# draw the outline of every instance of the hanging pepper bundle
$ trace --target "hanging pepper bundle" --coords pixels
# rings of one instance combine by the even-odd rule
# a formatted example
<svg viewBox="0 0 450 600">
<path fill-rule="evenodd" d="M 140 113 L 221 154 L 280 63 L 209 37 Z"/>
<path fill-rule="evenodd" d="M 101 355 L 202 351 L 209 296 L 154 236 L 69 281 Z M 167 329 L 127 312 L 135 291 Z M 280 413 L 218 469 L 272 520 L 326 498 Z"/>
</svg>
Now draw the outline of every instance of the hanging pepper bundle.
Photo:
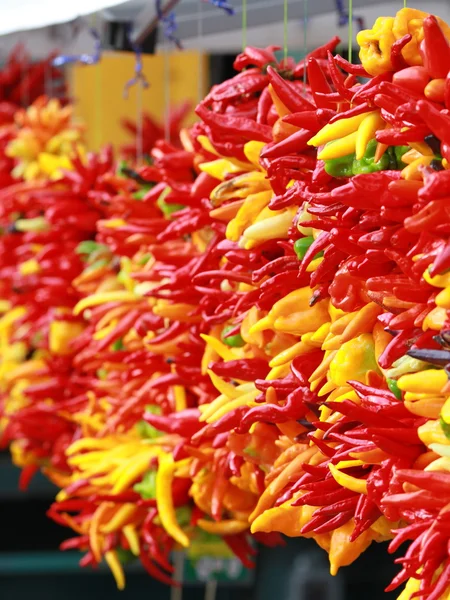
<svg viewBox="0 0 450 600">
<path fill-rule="evenodd" d="M 150 157 L 151 151 L 157 141 L 165 137 L 165 129 L 163 125 L 159 123 L 149 114 L 144 112 L 142 116 L 141 130 L 135 121 L 125 118 L 121 122 L 123 127 L 133 138 L 133 142 L 123 145 L 120 150 L 125 160 L 134 162 L 137 158 L 139 144 L 142 144 L 141 152 L 144 157 Z M 175 144 L 179 144 L 179 133 L 182 125 L 191 109 L 190 103 L 186 102 L 174 108 L 169 112 L 167 126 L 169 141 Z"/>
<path fill-rule="evenodd" d="M 47 93 L 47 84 L 52 84 L 52 92 L 60 97 L 61 101 L 65 102 L 66 88 L 61 70 L 53 66 L 54 53 L 46 59 L 39 62 L 32 62 L 31 58 L 22 44 L 18 44 L 10 53 L 6 60 L 0 73 L 0 127 L 9 124 L 13 123 L 16 111 L 22 107 L 28 107 L 41 96 Z"/>
<path fill-rule="evenodd" d="M 78 533 L 62 547 L 83 550 L 82 564 L 94 565 L 104 558 L 123 588 L 123 561 L 136 556 L 151 575 L 170 583 L 172 549 L 194 545 L 201 535 L 220 536 L 248 567 L 253 563 L 250 536 L 270 545 L 282 542 L 280 535 L 312 537 L 329 553 L 332 573 L 356 559 L 372 542 L 391 540 L 390 551 L 411 540 L 391 589 L 407 582 L 400 598 L 444 599 L 450 590 L 449 530 L 448 526 L 450 410 L 448 389 L 450 282 L 448 187 L 450 30 L 441 20 L 415 9 L 401 9 L 394 18 L 378 18 L 372 30 L 358 33 L 362 65 L 353 65 L 333 54 L 338 38 L 309 54 L 300 64 L 275 58 L 275 48 L 248 48 L 235 60 L 236 77 L 212 89 L 196 110 L 201 122 L 180 133 L 180 141 L 157 141 L 150 150 L 151 164 L 115 169 L 111 160 L 71 158 L 73 170 L 55 182 L 22 183 L 3 190 L 5 266 L 2 270 L 2 298 L 8 302 L 0 325 L 4 435 L 27 478 L 39 464 L 61 490 L 48 515 Z M 41 274 L 45 258 L 35 246 L 46 242 L 47 223 L 56 228 L 63 214 L 68 233 L 65 251 L 57 254 L 75 265 L 61 285 L 63 317 L 43 303 L 29 312 L 38 292 L 54 299 L 54 280 Z M 70 203 L 87 202 L 88 222 L 68 219 L 58 196 L 71 193 Z M 48 332 L 36 346 L 35 332 Z M 77 257 L 83 257 L 86 266 L 81 273 Z"/>
</svg>

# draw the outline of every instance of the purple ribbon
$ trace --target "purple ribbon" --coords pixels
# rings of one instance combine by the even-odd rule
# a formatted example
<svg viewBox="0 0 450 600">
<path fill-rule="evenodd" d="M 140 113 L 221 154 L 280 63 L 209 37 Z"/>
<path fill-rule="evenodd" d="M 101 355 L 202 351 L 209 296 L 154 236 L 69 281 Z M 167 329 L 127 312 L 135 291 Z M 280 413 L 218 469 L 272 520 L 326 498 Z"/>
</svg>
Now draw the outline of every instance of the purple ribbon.
<svg viewBox="0 0 450 600">
<path fill-rule="evenodd" d="M 135 55 L 135 64 L 134 77 L 127 82 L 124 87 L 124 97 L 128 96 L 129 89 L 134 85 L 140 84 L 143 89 L 149 88 L 149 83 L 144 73 L 143 74 L 142 53 L 141 48 L 131 40 L 129 35 L 129 41 Z"/>
<path fill-rule="evenodd" d="M 349 20 L 349 13 L 344 8 L 343 4 L 343 0 L 336 0 L 336 6 L 339 18 L 338 21 L 338 26 L 342 27 L 348 24 Z M 365 29 L 365 25 L 364 18 L 360 16 L 352 15 L 352 20 L 356 22 L 358 26 L 359 31 Z"/>
<path fill-rule="evenodd" d="M 226 0 L 202 0 L 205 2 L 224 10 L 227 14 L 231 15 L 235 15 L 235 11 L 232 5 Z"/>
<path fill-rule="evenodd" d="M 182 50 L 182 45 L 179 39 L 174 35 L 177 29 L 176 16 L 174 11 L 170 12 L 168 15 L 164 15 L 163 10 L 161 4 L 161 0 L 155 0 L 155 4 L 156 10 L 158 16 L 158 20 L 162 23 L 163 27 L 164 34 L 167 39 L 175 44 L 178 49 Z"/>
<path fill-rule="evenodd" d="M 94 54 L 68 55 L 58 55 L 52 62 L 52 66 L 59 67 L 69 64 L 80 63 L 80 64 L 89 65 L 97 64 L 101 58 L 101 39 L 97 30 L 93 28 L 89 29 L 90 34 L 94 40 Z"/>
</svg>

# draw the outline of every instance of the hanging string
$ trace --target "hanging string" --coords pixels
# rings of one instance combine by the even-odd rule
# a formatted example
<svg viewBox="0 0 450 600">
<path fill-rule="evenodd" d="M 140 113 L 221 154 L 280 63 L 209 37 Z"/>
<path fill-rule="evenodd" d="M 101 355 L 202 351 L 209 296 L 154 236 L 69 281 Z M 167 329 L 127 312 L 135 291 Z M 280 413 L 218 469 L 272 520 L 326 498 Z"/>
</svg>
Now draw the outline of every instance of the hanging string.
<svg viewBox="0 0 450 600">
<path fill-rule="evenodd" d="M 233 6 L 226 0 L 203 0 L 201 1 L 205 1 L 210 4 L 224 10 L 227 14 L 231 15 L 231 16 L 235 14 L 235 12 Z"/>
<path fill-rule="evenodd" d="M 304 59 L 305 63 L 303 73 L 303 91 L 306 95 L 306 83 L 307 77 L 306 60 L 306 56 L 308 52 L 307 39 L 307 35 L 308 13 L 308 0 L 303 0 L 303 39 Z"/>
<path fill-rule="evenodd" d="M 288 0 L 284 0 L 284 14 L 283 18 L 284 30 L 284 58 L 285 62 L 287 60 L 288 52 Z"/>
<path fill-rule="evenodd" d="M 102 143 L 102 125 L 101 127 L 102 119 L 102 90 L 101 69 L 101 65 L 97 64 L 95 67 L 95 121 L 94 125 L 95 137 L 95 144 L 96 150 L 100 150 Z"/>
<path fill-rule="evenodd" d="M 197 100 L 199 104 L 203 98 L 204 78 L 204 74 L 203 69 L 204 65 L 203 54 L 203 9 L 202 11 L 203 5 L 202 1 L 198 1 L 197 21 L 198 27 L 198 40 L 197 45 L 199 54 L 198 55 L 198 77 Z"/>
<path fill-rule="evenodd" d="M 363 17 L 361 16 L 354 15 L 352 9 L 352 4 L 351 0 L 349 0 L 348 5 L 348 11 L 344 7 L 343 0 L 335 0 L 336 4 L 336 8 L 338 15 L 338 26 L 340 27 L 347 26 L 352 27 L 354 21 L 358 27 L 358 32 L 366 28 Z M 350 34 L 350 28 L 349 31 Z"/>
<path fill-rule="evenodd" d="M 353 0 L 348 0 L 348 60 L 351 64 L 352 60 L 352 55 L 353 33 Z"/>
<path fill-rule="evenodd" d="M 242 48 L 244 52 L 247 45 L 247 0 L 242 0 Z"/>
<path fill-rule="evenodd" d="M 135 85 L 137 86 L 136 95 L 136 153 L 137 161 L 141 162 L 143 158 L 143 90 L 149 87 L 149 83 L 143 71 L 142 54 L 141 48 L 131 40 L 131 27 L 128 32 L 128 39 L 131 47 L 135 55 L 135 62 L 134 77 L 125 83 L 123 92 L 124 98 L 127 98 L 131 87 Z"/>
<path fill-rule="evenodd" d="M 96 65 L 95 80 L 95 122 L 93 126 L 95 133 L 95 144 L 98 150 L 101 144 L 101 129 L 100 125 L 101 119 L 101 70 L 99 64 L 102 54 L 101 36 L 97 28 L 97 18 L 94 14 L 93 26 L 89 27 L 89 34 L 93 41 L 93 51 L 91 54 L 85 53 L 74 55 L 58 55 L 52 61 L 51 66 L 56 68 L 74 64 L 79 64 L 89 66 Z"/>
<path fill-rule="evenodd" d="M 78 63 L 86 65 L 91 65 L 96 64 L 100 61 L 102 52 L 100 35 L 96 28 L 93 27 L 89 28 L 89 32 L 94 42 L 94 52 L 91 54 L 67 55 L 59 55 L 53 59 L 52 66 L 56 67 L 65 66 L 63 65 Z"/>
<path fill-rule="evenodd" d="M 162 6 L 162 0 L 155 0 L 155 6 L 159 22 L 163 25 L 163 30 L 165 38 L 174 43 L 176 47 L 180 50 L 182 50 L 182 45 L 180 41 L 176 36 L 175 33 L 178 28 L 176 21 L 176 16 L 174 11 L 171 11 L 169 14 L 165 15 Z"/>
<path fill-rule="evenodd" d="M 132 86 L 139 84 L 142 88 L 148 88 L 149 86 L 148 80 L 143 72 L 142 57 L 142 53 L 140 47 L 131 41 L 131 39 L 129 36 L 130 44 L 135 54 L 135 62 L 134 77 L 129 80 L 125 83 L 123 93 L 125 98 L 129 97 L 128 96 L 129 90 Z"/>
<path fill-rule="evenodd" d="M 170 74 L 170 63 L 169 48 L 168 43 L 169 39 L 166 36 L 164 39 L 164 46 L 163 50 L 164 60 L 164 125 L 165 141 L 170 142 Z"/>
</svg>

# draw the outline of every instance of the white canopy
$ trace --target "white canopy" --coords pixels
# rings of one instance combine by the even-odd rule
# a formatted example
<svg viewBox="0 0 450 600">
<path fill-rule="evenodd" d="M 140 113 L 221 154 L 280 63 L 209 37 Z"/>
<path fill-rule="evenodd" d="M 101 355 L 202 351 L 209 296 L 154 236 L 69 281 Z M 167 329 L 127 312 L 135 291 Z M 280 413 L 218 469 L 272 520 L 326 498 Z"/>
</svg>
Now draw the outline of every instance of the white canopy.
<svg viewBox="0 0 450 600">
<path fill-rule="evenodd" d="M 0 0 L 0 35 L 20 31 L 39 28 L 71 21 L 78 17 L 91 14 L 124 3 L 124 0 L 21 0 Z"/>
</svg>

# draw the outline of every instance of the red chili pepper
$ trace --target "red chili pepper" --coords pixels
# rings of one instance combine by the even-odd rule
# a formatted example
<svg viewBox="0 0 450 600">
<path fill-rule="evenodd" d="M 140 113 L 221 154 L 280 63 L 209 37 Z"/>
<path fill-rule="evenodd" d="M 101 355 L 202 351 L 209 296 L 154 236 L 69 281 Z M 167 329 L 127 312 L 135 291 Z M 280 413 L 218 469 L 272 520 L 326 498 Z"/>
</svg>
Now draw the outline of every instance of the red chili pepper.
<svg viewBox="0 0 450 600">
<path fill-rule="evenodd" d="M 299 127 L 314 133 L 317 133 L 323 126 L 322 121 L 320 123 L 317 115 L 317 111 L 313 110 L 309 110 L 311 111 L 296 112 L 286 116 L 282 118 L 283 122 Z"/>
<path fill-rule="evenodd" d="M 365 78 L 369 78 L 370 76 L 361 64 L 353 64 L 349 62 L 339 55 L 335 55 L 334 59 L 337 65 L 342 68 L 346 72 L 356 76 L 360 76 Z"/>
<path fill-rule="evenodd" d="M 164 584 L 169 586 L 180 587 L 181 583 L 173 580 L 170 576 L 163 572 L 151 559 L 149 554 L 147 554 L 146 550 L 142 548 L 139 555 L 141 562 L 148 574 Z"/>
<path fill-rule="evenodd" d="M 284 105 L 293 113 L 308 110 L 313 110 L 314 106 L 303 96 L 298 92 L 295 89 L 291 83 L 283 79 L 270 65 L 267 70 L 270 82 L 276 94 Z"/>
<path fill-rule="evenodd" d="M 252 559 L 255 553 L 254 549 L 251 546 L 248 541 L 248 536 L 245 534 L 237 534 L 239 535 L 228 536 L 224 536 L 223 540 L 237 557 L 241 561 L 245 568 L 251 569 L 255 567 L 255 564 Z"/>
<path fill-rule="evenodd" d="M 430 128 L 425 125 L 415 125 L 404 131 L 400 131 L 393 129 L 378 130 L 375 135 L 378 142 L 388 145 L 405 145 L 414 142 L 422 142 L 425 137 L 430 133 Z"/>
<path fill-rule="evenodd" d="M 390 58 L 394 71 L 400 71 L 408 66 L 402 54 L 403 49 L 412 39 L 412 34 L 406 34 L 401 38 L 397 40 L 392 44 L 391 49 L 391 54 Z"/>
<path fill-rule="evenodd" d="M 313 56 L 307 59 L 308 81 L 311 87 L 312 93 L 317 106 L 320 108 L 333 108 L 334 102 L 329 100 L 326 96 L 333 93 L 328 81 L 316 59 Z"/>
<path fill-rule="evenodd" d="M 338 46 L 341 41 L 338 36 L 334 36 L 332 39 L 322 46 L 318 47 L 314 50 L 309 53 L 306 58 L 308 59 L 312 57 L 317 59 L 326 58 L 329 52 L 331 52 Z"/>
<path fill-rule="evenodd" d="M 349 89 L 345 87 L 345 79 L 343 75 L 339 70 L 335 62 L 332 54 L 328 51 L 328 56 L 329 72 L 336 91 L 340 94 L 342 98 L 350 102 L 353 97 L 353 92 Z"/>
<path fill-rule="evenodd" d="M 437 109 L 427 100 L 419 100 L 416 104 L 415 110 L 431 131 L 441 142 L 450 143 L 450 116 L 445 114 Z"/>
<path fill-rule="evenodd" d="M 342 119 L 350 118 L 364 113 L 366 112 L 370 112 L 372 109 L 367 102 L 358 105 L 343 112 L 340 112 L 333 116 L 329 121 L 330 124 Z M 335 59 L 338 57 L 334 57 Z"/>
<path fill-rule="evenodd" d="M 233 68 L 238 71 L 240 71 L 249 66 L 263 67 L 271 63 L 277 63 L 277 60 L 274 51 L 279 50 L 280 46 L 268 46 L 266 49 L 247 46 L 242 53 L 238 55 L 233 64 Z"/>
<path fill-rule="evenodd" d="M 432 78 L 442 78 L 446 77 L 450 69 L 450 46 L 444 34 L 441 29 L 435 16 L 429 15 L 423 21 L 423 26 L 424 38 L 420 45 L 420 52 L 423 59 L 424 66 Z"/>
<path fill-rule="evenodd" d="M 392 83 L 413 92 L 419 94 L 423 94 L 425 87 L 430 80 L 430 76 L 424 67 L 414 66 L 416 67 L 409 67 L 396 72 L 392 78 Z"/>
<path fill-rule="evenodd" d="M 353 516 L 353 511 L 345 511 L 327 520 L 327 516 L 323 516 L 321 515 L 313 517 L 311 519 L 300 531 L 302 535 L 314 531 L 315 534 L 320 534 L 327 533 L 336 529 L 348 522 Z"/>
<path fill-rule="evenodd" d="M 283 140 L 275 144 L 266 146 L 261 153 L 261 159 L 272 159 L 287 155 L 301 152 L 307 148 L 307 143 L 311 137 L 311 132 L 307 130 L 302 129 Z"/>
<path fill-rule="evenodd" d="M 223 132 L 226 137 L 235 136 L 239 139 L 256 140 L 254 141 L 270 142 L 272 139 L 272 129 L 270 126 L 257 123 L 250 119 L 226 114 L 224 115 L 210 111 L 201 103 L 195 111 L 198 116 L 217 133 Z"/>
<path fill-rule="evenodd" d="M 270 109 L 272 105 L 272 99 L 270 95 L 269 88 L 265 88 L 262 92 L 260 97 L 258 101 L 258 110 L 256 119 L 256 123 L 267 124 L 267 116 Z"/>
<path fill-rule="evenodd" d="M 198 421 L 199 413 L 198 409 L 193 408 L 191 409 L 187 409 L 164 416 L 154 414 L 147 412 L 144 413 L 143 418 L 145 421 L 157 429 L 166 433 L 173 433 L 181 435 L 184 437 L 189 438 L 201 428 L 203 424 Z"/>
<path fill-rule="evenodd" d="M 216 375 L 223 377 L 234 377 L 246 381 L 253 381 L 260 378 L 264 379 L 270 369 L 267 362 L 258 358 L 250 358 L 246 359 L 238 359 L 225 362 L 215 362 L 210 364 L 209 367 Z"/>
</svg>

